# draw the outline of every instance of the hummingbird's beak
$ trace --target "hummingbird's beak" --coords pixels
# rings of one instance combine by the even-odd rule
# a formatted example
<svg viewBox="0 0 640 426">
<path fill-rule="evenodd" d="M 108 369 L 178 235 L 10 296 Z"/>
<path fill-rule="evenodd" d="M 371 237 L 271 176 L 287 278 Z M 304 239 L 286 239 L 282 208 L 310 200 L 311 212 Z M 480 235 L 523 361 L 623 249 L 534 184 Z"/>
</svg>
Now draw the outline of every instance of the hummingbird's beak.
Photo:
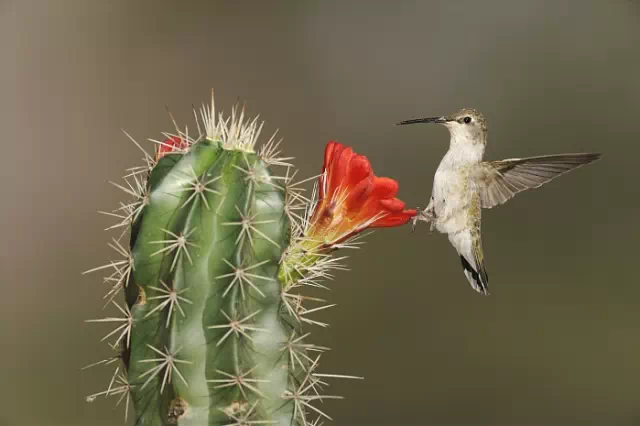
<svg viewBox="0 0 640 426">
<path fill-rule="evenodd" d="M 446 117 L 428 117 L 430 118 L 425 118 L 408 120 L 397 123 L 397 125 L 403 125 L 421 123 L 430 123 L 443 124 L 450 120 Z"/>
</svg>

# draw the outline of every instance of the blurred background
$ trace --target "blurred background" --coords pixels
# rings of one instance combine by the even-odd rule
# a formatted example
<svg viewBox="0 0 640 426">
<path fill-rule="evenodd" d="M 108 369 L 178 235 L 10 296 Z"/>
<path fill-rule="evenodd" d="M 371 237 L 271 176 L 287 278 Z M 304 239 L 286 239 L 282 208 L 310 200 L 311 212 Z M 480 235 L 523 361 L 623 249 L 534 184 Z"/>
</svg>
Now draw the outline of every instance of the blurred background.
<svg viewBox="0 0 640 426">
<path fill-rule="evenodd" d="M 112 222 L 95 211 L 113 209 L 122 195 L 105 181 L 119 179 L 124 169 L 139 163 L 140 154 L 121 132 L 122 127 L 138 139 L 157 138 L 172 128 L 164 106 L 169 105 L 179 123 L 193 125 L 191 107 L 206 101 L 213 86 L 218 107 L 227 110 L 238 101 L 266 121 L 267 135 L 279 128 L 287 154 L 294 156 L 303 176 L 319 173 L 326 141 L 336 138 L 369 157 L 377 174 L 401 181 L 400 197 L 411 207 L 427 204 L 436 167 L 448 146 L 447 130 L 438 126 L 394 127 L 399 120 L 450 113 L 460 107 L 475 107 L 486 114 L 491 128 L 487 159 L 582 151 L 604 152 L 604 159 L 483 214 L 483 236 L 492 296 L 484 298 L 472 291 L 445 236 L 428 232 L 428 226 L 378 230 L 349 261 L 352 271 L 340 273 L 327 298 L 338 305 L 317 318 L 332 322 L 329 330 L 314 330 L 316 342 L 335 349 L 322 359 L 325 371 L 364 376 L 366 381 L 336 382 L 331 391 L 347 398 L 322 406 L 342 425 L 640 425 L 640 283 L 638 279 L 640 112 L 640 2 L 636 1 L 284 1 L 278 2 L 5 0 L 0 3 L 0 121 L 3 131 L 1 266 L 0 328 L 2 377 L 0 425 L 121 425 L 125 413 L 112 399 L 86 403 L 84 396 L 107 388 L 110 370 L 99 368 L 81 372 L 81 367 L 109 355 L 108 346 L 98 343 L 107 328 L 82 321 L 102 316 L 104 287 L 98 275 L 82 276 L 80 272 L 104 263 L 111 255 L 103 229 Z"/>
</svg>

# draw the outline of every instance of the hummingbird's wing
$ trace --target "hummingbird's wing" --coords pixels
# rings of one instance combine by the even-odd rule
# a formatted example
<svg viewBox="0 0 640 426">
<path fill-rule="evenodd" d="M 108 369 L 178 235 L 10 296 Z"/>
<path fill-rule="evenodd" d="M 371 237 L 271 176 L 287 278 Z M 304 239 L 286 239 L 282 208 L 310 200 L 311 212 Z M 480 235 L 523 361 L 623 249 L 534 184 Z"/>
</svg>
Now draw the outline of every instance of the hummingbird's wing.
<svg viewBox="0 0 640 426">
<path fill-rule="evenodd" d="M 480 195 L 483 208 L 490 208 L 503 203 L 510 199 L 518 193 L 528 189 L 537 188 L 555 178 L 578 167 L 592 162 L 600 158 L 601 154 L 585 153 L 575 153 L 524 158 L 520 159 L 509 159 L 498 161 L 491 161 L 479 163 L 472 176 Z"/>
</svg>

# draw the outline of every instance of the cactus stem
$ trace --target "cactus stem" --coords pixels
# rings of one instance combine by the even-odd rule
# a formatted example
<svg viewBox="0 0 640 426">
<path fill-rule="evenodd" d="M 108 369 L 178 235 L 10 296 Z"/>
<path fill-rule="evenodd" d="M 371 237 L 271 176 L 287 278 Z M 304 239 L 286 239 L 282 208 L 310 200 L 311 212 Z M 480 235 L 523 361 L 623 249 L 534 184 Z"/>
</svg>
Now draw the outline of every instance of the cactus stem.
<svg viewBox="0 0 640 426">
<path fill-rule="evenodd" d="M 192 301 L 180 295 L 189 289 L 188 288 L 178 291 L 169 287 L 164 281 L 160 280 L 161 285 L 165 288 L 150 286 L 148 287 L 161 293 L 161 295 L 150 297 L 146 300 L 160 300 L 164 299 L 160 304 L 146 314 L 143 318 L 144 320 L 156 312 L 163 309 L 167 306 L 169 306 L 166 324 L 166 328 L 168 328 L 174 310 L 176 307 L 184 318 L 186 315 L 180 304 L 181 301 L 189 304 L 193 304 Z"/>
<path fill-rule="evenodd" d="M 85 322 L 99 323 L 106 322 L 118 322 L 122 324 L 103 337 L 100 341 L 103 341 L 120 332 L 115 344 L 119 343 L 122 339 L 126 337 L 127 346 L 130 345 L 131 334 L 133 323 L 133 318 L 128 306 L 127 305 L 123 308 L 112 300 L 111 302 L 124 316 L 123 318 L 111 317 L 97 319 L 85 320 Z"/>
<path fill-rule="evenodd" d="M 254 243 L 251 234 L 252 231 L 259 235 L 266 240 L 273 244 L 277 247 L 280 248 L 279 244 L 274 241 L 265 234 L 255 227 L 257 225 L 275 223 L 275 220 L 268 220 L 256 221 L 258 214 L 251 216 L 248 214 L 243 214 L 236 204 L 236 209 L 240 217 L 241 221 L 227 222 L 222 223 L 223 226 L 241 226 L 242 228 L 235 242 L 237 244 L 246 237 L 249 239 L 251 247 L 254 248 Z"/>
<path fill-rule="evenodd" d="M 222 176 L 217 176 L 209 180 L 205 181 L 203 175 L 202 179 L 196 175 L 195 171 L 192 166 L 190 170 L 192 174 L 193 181 L 190 182 L 188 187 L 181 190 L 178 192 L 194 191 L 182 205 L 181 209 L 188 205 L 191 201 L 200 199 L 205 205 L 208 211 L 210 208 L 205 192 L 217 195 L 221 195 L 221 192 L 210 188 L 209 185 L 222 178 Z"/>
<path fill-rule="evenodd" d="M 166 346 L 164 352 L 146 343 L 147 347 L 155 352 L 163 358 L 155 358 L 139 360 L 138 362 L 142 363 L 161 362 L 160 364 L 153 367 L 138 377 L 140 379 L 149 376 L 140 389 L 143 389 L 152 381 L 155 376 L 159 376 L 160 372 L 164 370 L 163 379 L 160 392 L 162 395 L 165 385 L 171 384 L 173 372 L 181 379 L 184 385 L 188 387 L 188 383 L 184 377 L 180 372 L 178 368 L 178 364 L 193 364 L 189 361 L 178 359 L 177 356 L 181 348 L 179 348 L 172 354 Z"/>
<path fill-rule="evenodd" d="M 253 342 L 253 338 L 246 331 L 259 332 L 269 332 L 268 329 L 256 327 L 244 324 L 246 322 L 261 312 L 260 309 L 240 320 L 231 317 L 222 309 L 221 312 L 225 318 L 230 322 L 226 324 L 208 326 L 209 329 L 213 329 L 230 328 L 219 340 L 216 344 L 216 347 L 220 346 L 233 332 L 238 339 L 241 335 L 244 337 Z"/>
<path fill-rule="evenodd" d="M 270 262 L 270 260 L 266 260 L 248 267 L 242 268 L 233 264 L 225 259 L 222 259 L 228 266 L 234 270 L 234 272 L 217 276 L 216 279 L 231 277 L 233 276 L 233 280 L 226 288 L 222 296 L 225 297 L 231 289 L 237 283 L 240 288 L 243 301 L 245 299 L 245 293 L 244 284 L 247 284 L 264 298 L 265 294 L 252 282 L 250 278 L 259 279 L 270 281 L 272 278 L 246 272 Z"/>
<path fill-rule="evenodd" d="M 111 322 L 115 329 L 104 337 L 119 354 L 91 365 L 109 365 L 111 379 L 107 390 L 88 397 L 119 395 L 119 402 L 132 396 L 138 424 L 163 424 L 184 423 L 244 426 L 274 423 L 293 426 L 319 426 L 327 414 L 315 406 L 324 400 L 342 398 L 325 394 L 330 378 L 359 378 L 354 376 L 315 373 L 321 356 L 328 348 L 307 343 L 306 324 L 329 326 L 312 318 L 316 312 L 335 306 L 321 299 L 301 295 L 303 286 L 326 289 L 320 279 L 333 279 L 333 270 L 346 270 L 341 261 L 347 257 L 333 257 L 335 248 L 357 248 L 361 243 L 352 238 L 361 228 L 345 233 L 339 218 L 351 219 L 325 205 L 332 201 L 342 203 L 347 195 L 345 188 L 327 188 L 327 153 L 322 174 L 298 181 L 289 157 L 283 157 L 276 131 L 259 149 L 254 145 L 264 126 L 257 118 L 248 118 L 241 104 L 232 109 L 230 118 L 216 113 L 212 90 L 212 103 L 193 113 L 197 128 L 197 138 L 190 137 L 188 126 L 181 130 L 167 107 L 174 130 L 161 134 L 169 140 L 151 140 L 155 151 L 148 154 L 127 132 L 123 132 L 144 154 L 143 163 L 126 170 L 123 180 L 111 184 L 127 194 L 128 200 L 113 210 L 101 213 L 116 220 L 108 229 L 123 228 L 121 236 L 108 245 L 122 257 L 84 273 L 106 269 L 104 280 L 111 288 L 105 297 L 123 313 L 124 318 L 107 317 L 88 322 Z M 122 288 L 126 295 L 127 310 L 112 301 Z M 312 193 L 304 190 L 310 180 L 316 180 Z M 271 166 L 287 168 L 275 176 Z M 332 233 L 325 238 L 325 225 Z M 324 216 L 337 219 L 329 224 Z"/>
<path fill-rule="evenodd" d="M 151 244 L 162 244 L 171 243 L 150 255 L 152 257 L 165 252 L 170 252 L 176 251 L 170 270 L 173 271 L 179 259 L 181 259 L 183 254 L 186 256 L 190 264 L 193 265 L 192 257 L 189 252 L 189 246 L 199 248 L 196 244 L 192 243 L 188 239 L 198 228 L 194 228 L 188 231 L 178 234 L 176 234 L 171 231 L 162 228 L 161 230 L 175 239 L 152 241 L 148 242 Z"/>
<path fill-rule="evenodd" d="M 244 180 L 250 182 L 256 185 L 261 184 L 265 184 L 270 186 L 275 189 L 283 190 L 282 187 L 270 181 L 271 180 L 277 178 L 273 176 L 266 177 L 261 175 L 259 171 L 256 171 L 255 167 L 251 166 L 247 163 L 247 169 L 246 169 L 234 164 L 232 166 L 236 169 L 246 174 Z M 245 157 L 245 161 L 247 161 L 246 156 Z M 245 153 L 242 154 L 245 155 Z"/>
<path fill-rule="evenodd" d="M 224 426 L 247 426 L 278 423 L 276 421 L 262 420 L 252 420 L 253 414 L 259 402 L 260 401 L 256 401 L 246 413 L 242 415 L 242 417 L 237 416 L 228 409 L 232 407 L 228 407 L 225 409 L 218 409 L 227 415 L 230 419 L 234 420 L 234 423 L 229 423 Z M 238 407 L 238 411 L 242 409 L 242 407 Z"/>
<path fill-rule="evenodd" d="M 269 380 L 259 379 L 252 379 L 247 377 L 258 367 L 254 367 L 246 372 L 233 375 L 220 370 L 216 370 L 217 373 L 227 377 L 227 379 L 215 379 L 207 380 L 208 383 L 220 383 L 213 388 L 215 389 L 227 388 L 230 387 L 237 386 L 239 391 L 241 392 L 245 399 L 249 399 L 245 391 L 245 388 L 253 392 L 261 398 L 266 398 L 262 392 L 250 383 L 269 383 Z"/>
<path fill-rule="evenodd" d="M 186 415 L 189 409 L 189 404 L 182 397 L 178 397 L 173 400 L 169 403 L 169 407 L 167 419 L 169 424 L 177 424 L 179 419 Z"/>
</svg>

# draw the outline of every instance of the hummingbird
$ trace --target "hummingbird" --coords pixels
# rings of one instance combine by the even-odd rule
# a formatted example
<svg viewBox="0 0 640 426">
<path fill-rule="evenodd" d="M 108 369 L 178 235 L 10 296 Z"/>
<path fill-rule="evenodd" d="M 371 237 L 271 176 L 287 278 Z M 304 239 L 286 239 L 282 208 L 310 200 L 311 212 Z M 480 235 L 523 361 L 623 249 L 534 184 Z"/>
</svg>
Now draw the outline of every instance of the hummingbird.
<svg viewBox="0 0 640 426">
<path fill-rule="evenodd" d="M 600 158 L 600 153 L 575 153 L 539 156 L 526 158 L 515 158 L 496 161 L 483 161 L 488 135 L 487 119 L 478 111 L 471 108 L 464 108 L 449 116 L 424 118 L 401 121 L 398 125 L 432 123 L 444 125 L 450 131 L 450 146 L 440 163 L 435 174 L 431 198 L 426 208 L 419 210 L 413 221 L 413 229 L 419 220 L 430 223 L 431 228 L 448 235 L 449 240 L 459 255 L 464 274 L 474 290 L 488 296 L 488 276 L 484 260 L 481 237 L 481 209 L 488 209 L 504 203 L 520 192 L 541 186 L 561 175 Z"/>
</svg>

